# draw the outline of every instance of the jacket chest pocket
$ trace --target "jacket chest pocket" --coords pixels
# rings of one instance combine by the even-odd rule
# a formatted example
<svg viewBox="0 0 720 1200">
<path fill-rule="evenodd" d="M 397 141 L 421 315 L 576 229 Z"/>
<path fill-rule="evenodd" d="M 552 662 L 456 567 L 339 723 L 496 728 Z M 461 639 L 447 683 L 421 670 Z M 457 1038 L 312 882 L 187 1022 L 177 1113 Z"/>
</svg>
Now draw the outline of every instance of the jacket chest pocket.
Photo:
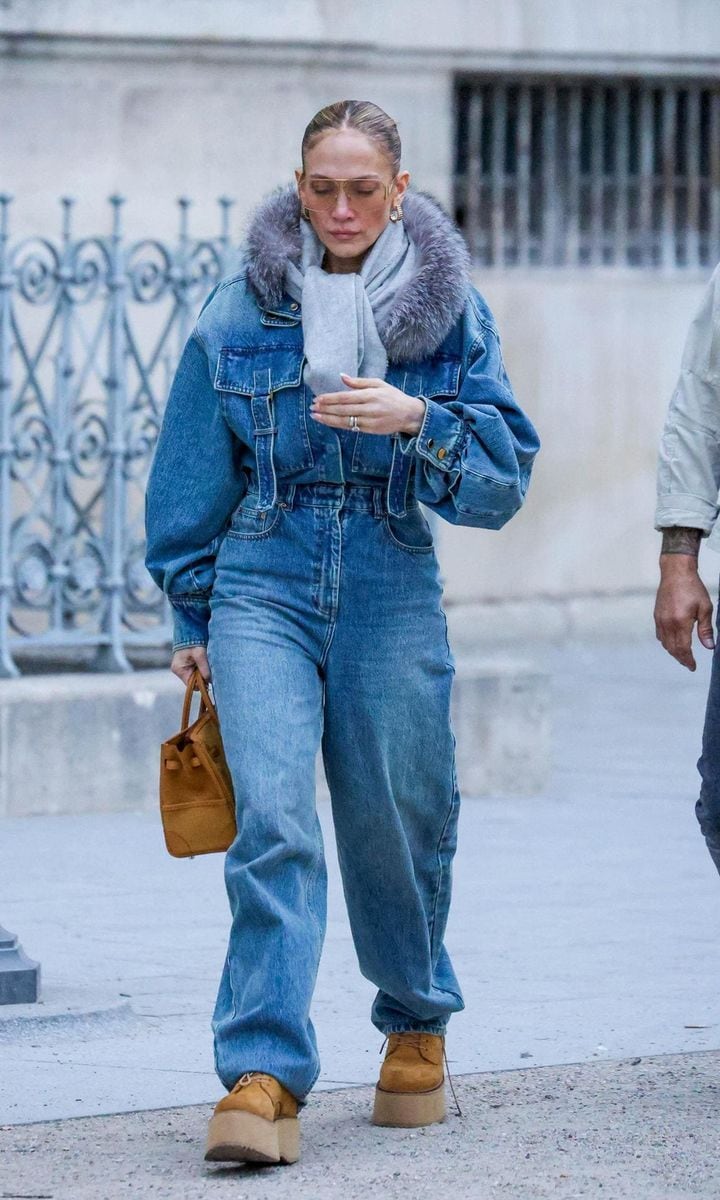
<svg viewBox="0 0 720 1200">
<path fill-rule="evenodd" d="M 241 441 L 257 450 L 259 439 L 266 439 L 271 449 L 274 467 L 279 475 L 297 472 L 312 467 L 314 460 L 308 429 L 306 393 L 302 381 L 304 358 L 301 349 L 296 346 L 269 345 L 264 347 L 224 347 L 219 353 L 214 383 L 217 390 L 222 393 L 226 419 Z"/>
<path fill-rule="evenodd" d="M 460 379 L 460 360 L 449 357 L 435 357 L 424 362 L 410 365 L 390 365 L 385 380 L 410 396 L 432 399 L 445 396 L 451 398 L 458 394 Z M 390 473 L 395 435 L 386 436 L 359 432 L 355 436 L 355 442 L 352 459 L 352 470 L 360 473 L 386 476 Z"/>
</svg>

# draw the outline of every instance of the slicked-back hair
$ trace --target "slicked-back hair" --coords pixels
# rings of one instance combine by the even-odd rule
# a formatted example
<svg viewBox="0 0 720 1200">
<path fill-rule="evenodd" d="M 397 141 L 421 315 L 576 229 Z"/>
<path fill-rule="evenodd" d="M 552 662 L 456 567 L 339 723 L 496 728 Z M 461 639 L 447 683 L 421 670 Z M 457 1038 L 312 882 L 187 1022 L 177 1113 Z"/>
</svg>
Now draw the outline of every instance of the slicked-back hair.
<svg viewBox="0 0 720 1200">
<path fill-rule="evenodd" d="M 394 175 L 399 174 L 401 161 L 401 141 L 395 121 L 377 105 L 369 101 L 343 100 L 326 106 L 317 112 L 305 129 L 302 141 L 302 157 L 304 166 L 306 152 L 313 146 L 317 138 L 329 130 L 354 129 L 364 134 L 381 147 L 390 162 Z"/>
</svg>

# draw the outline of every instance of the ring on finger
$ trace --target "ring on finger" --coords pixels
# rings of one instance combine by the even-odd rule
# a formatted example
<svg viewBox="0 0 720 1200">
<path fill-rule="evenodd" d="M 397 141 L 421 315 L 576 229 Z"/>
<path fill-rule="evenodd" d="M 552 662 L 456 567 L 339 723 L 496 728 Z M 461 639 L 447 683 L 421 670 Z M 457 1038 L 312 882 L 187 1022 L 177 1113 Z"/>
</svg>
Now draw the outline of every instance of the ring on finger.
<svg viewBox="0 0 720 1200">
<path fill-rule="evenodd" d="M 348 417 L 350 427 L 353 431 L 357 431 L 359 428 L 359 421 L 357 416 L 353 414 Z"/>
</svg>

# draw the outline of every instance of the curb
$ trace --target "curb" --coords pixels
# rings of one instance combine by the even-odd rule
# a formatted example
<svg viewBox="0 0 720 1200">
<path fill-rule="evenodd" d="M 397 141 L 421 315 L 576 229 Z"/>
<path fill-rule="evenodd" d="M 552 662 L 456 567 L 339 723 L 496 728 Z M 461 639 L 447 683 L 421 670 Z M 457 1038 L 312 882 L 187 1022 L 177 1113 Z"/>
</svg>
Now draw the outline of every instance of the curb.
<svg viewBox="0 0 720 1200">
<path fill-rule="evenodd" d="M 110 1025 L 114 1028 L 119 1024 L 132 1024 L 140 1020 L 127 999 L 102 993 L 90 993 L 81 989 L 50 987 L 45 989 L 43 998 L 34 1003 L 0 1006 L 0 1042 L 31 1034 L 40 1034 L 47 1030 L 55 1032 L 67 1029 L 76 1034 L 79 1026 L 84 1026 L 88 1031 Z"/>
</svg>

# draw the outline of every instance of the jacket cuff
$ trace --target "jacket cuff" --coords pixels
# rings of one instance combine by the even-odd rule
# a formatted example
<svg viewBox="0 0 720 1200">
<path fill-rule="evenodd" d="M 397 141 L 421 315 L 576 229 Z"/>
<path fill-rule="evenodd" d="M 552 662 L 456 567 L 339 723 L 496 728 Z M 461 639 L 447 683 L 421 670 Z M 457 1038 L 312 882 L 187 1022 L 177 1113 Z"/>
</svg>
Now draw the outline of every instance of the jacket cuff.
<svg viewBox="0 0 720 1200">
<path fill-rule="evenodd" d="M 718 507 L 695 495 L 674 493 L 670 496 L 662 497 L 657 504 L 654 528 L 659 531 L 674 526 L 700 529 L 706 537 L 713 528 L 718 515 Z"/>
<path fill-rule="evenodd" d="M 204 597 L 179 599 L 171 596 L 169 597 L 173 612 L 173 637 L 172 648 L 173 652 L 186 647 L 208 644 L 208 628 L 210 616 L 209 598 Z"/>
<path fill-rule="evenodd" d="M 439 403 L 421 396 L 426 406 L 425 414 L 418 434 L 410 435 L 403 433 L 399 434 L 400 447 L 403 453 L 415 452 L 435 466 L 443 470 L 451 470 L 455 463 L 464 435 L 464 421 Z"/>
</svg>

